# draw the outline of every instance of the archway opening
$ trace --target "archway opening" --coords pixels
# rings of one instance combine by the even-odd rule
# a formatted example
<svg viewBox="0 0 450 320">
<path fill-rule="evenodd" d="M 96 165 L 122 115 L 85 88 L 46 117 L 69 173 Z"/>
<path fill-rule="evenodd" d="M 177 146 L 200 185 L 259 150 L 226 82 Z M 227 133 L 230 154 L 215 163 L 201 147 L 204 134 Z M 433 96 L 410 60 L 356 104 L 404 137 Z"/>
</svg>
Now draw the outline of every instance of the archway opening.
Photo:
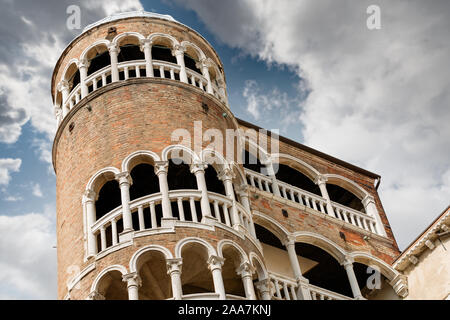
<svg viewBox="0 0 450 320">
<path fill-rule="evenodd" d="M 256 172 L 265 174 L 267 170 L 265 165 L 261 164 L 259 158 L 245 149 L 244 149 L 242 153 L 242 155 L 243 167 Z"/>
<path fill-rule="evenodd" d="M 337 185 L 328 183 L 327 186 L 327 191 L 331 200 L 338 203 L 351 208 L 358 211 L 365 213 L 365 209 L 363 205 L 361 200 L 351 192 Z"/>
<path fill-rule="evenodd" d="M 304 174 L 297 170 L 287 165 L 281 164 L 274 164 L 274 169 L 277 180 L 284 182 L 301 189 L 315 194 L 321 196 L 320 188 L 309 178 Z M 290 193 L 288 196 L 290 197 Z"/>
<path fill-rule="evenodd" d="M 181 275 L 182 289 L 183 295 L 202 293 L 208 293 L 215 292 L 212 275 L 207 265 L 207 261 L 209 256 L 207 248 L 199 243 L 189 243 L 183 246 L 181 254 L 183 263 L 183 270 Z"/>
<path fill-rule="evenodd" d="M 167 273 L 166 260 L 164 255 L 158 251 L 148 251 L 141 255 L 137 262 L 137 269 L 142 281 L 142 285 L 139 289 L 139 300 L 164 300 L 172 297 L 172 290 L 170 277 Z"/>
<path fill-rule="evenodd" d="M 130 201 L 148 195 L 160 192 L 159 187 L 158 179 L 154 171 L 154 168 L 151 164 L 142 163 L 137 165 L 132 169 L 130 173 L 133 183 L 130 188 Z"/>
<path fill-rule="evenodd" d="M 353 297 L 347 274 L 345 270 L 333 256 L 324 250 L 316 246 L 306 243 L 297 242 L 295 245 L 296 252 L 301 254 L 301 256 L 315 262 L 315 264 L 310 268 L 306 270 L 302 270 L 303 276 L 307 278 L 311 284 L 349 297 Z"/>
<path fill-rule="evenodd" d="M 105 300 L 128 300 L 128 294 L 127 287 L 126 283 L 122 281 L 122 273 L 116 270 L 114 270 L 105 274 L 100 280 L 97 287 L 98 292 L 105 297 Z"/>
<path fill-rule="evenodd" d="M 225 188 L 223 182 L 218 178 L 218 174 L 216 170 L 212 165 L 208 165 L 208 166 L 205 170 L 205 178 L 208 192 L 209 191 L 214 192 L 219 194 L 226 195 Z"/>
<path fill-rule="evenodd" d="M 80 73 L 78 68 L 76 64 L 74 63 L 72 63 L 67 70 L 65 75 L 65 79 L 68 83 L 69 87 L 69 94 L 80 82 Z"/>
<path fill-rule="evenodd" d="M 243 261 L 241 254 L 237 249 L 232 246 L 225 246 L 223 249 L 224 264 L 222 267 L 222 275 L 226 294 L 229 294 L 242 297 L 245 297 L 245 290 L 243 284 L 242 278 L 237 274 L 237 270 Z"/>
<path fill-rule="evenodd" d="M 121 193 L 120 189 L 119 184 L 116 180 L 109 180 L 103 185 L 98 194 L 98 197 L 95 203 L 96 209 L 96 219 L 99 219 L 112 210 L 116 208 L 121 205 Z"/>
<path fill-rule="evenodd" d="M 388 278 L 382 274 L 380 268 L 373 266 L 369 266 L 363 263 L 358 262 L 354 262 L 353 267 L 358 283 L 362 296 L 368 300 L 399 300 L 400 298 L 390 284 Z"/>
</svg>

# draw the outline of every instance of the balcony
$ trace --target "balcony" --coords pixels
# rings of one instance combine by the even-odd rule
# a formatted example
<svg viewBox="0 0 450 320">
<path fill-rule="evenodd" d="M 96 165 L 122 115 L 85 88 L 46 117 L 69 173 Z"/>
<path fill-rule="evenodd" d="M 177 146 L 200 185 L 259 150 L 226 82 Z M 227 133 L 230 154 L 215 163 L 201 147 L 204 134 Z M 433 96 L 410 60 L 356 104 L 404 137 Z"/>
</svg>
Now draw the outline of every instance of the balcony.
<svg viewBox="0 0 450 320">
<path fill-rule="evenodd" d="M 208 197 L 213 221 L 204 219 L 198 204 L 201 200 L 201 191 L 197 190 L 174 190 L 169 192 L 169 197 L 174 213 L 173 227 L 186 227 L 209 228 L 213 226 L 219 227 L 232 232 L 238 231 L 250 238 L 257 244 L 250 214 L 241 204 L 223 195 L 212 192 L 208 192 Z M 161 193 L 156 193 L 139 198 L 134 200 L 129 203 L 133 221 L 139 226 L 134 232 L 135 237 L 164 232 L 171 232 L 174 228 L 164 226 L 161 218 L 157 216 L 157 206 L 162 204 L 162 197 Z M 120 247 L 120 244 L 128 241 L 127 237 L 121 237 L 118 226 L 123 221 L 123 211 L 121 205 L 108 213 L 96 221 L 92 226 L 90 231 L 97 240 L 97 253 L 102 255 Z M 144 215 L 145 208 L 149 215 L 147 219 Z M 239 228 L 235 227 L 239 224 Z"/>
<path fill-rule="evenodd" d="M 146 60 L 135 60 L 118 63 L 116 72 L 119 76 L 118 81 L 125 81 L 134 78 L 147 78 L 145 77 L 168 79 L 184 82 L 196 87 L 208 94 L 212 95 L 227 106 L 227 99 L 223 91 L 219 89 L 216 83 L 212 81 L 208 81 L 206 77 L 188 68 L 184 69 L 186 76 L 181 76 L 182 69 L 179 64 L 158 60 L 152 60 L 151 65 L 153 72 L 147 76 L 148 66 Z M 84 84 L 87 88 L 87 92 L 86 96 L 113 82 L 112 70 L 113 66 L 109 65 L 91 74 L 84 79 Z M 58 122 L 59 124 L 65 116 L 83 97 L 82 83 L 78 83 L 68 94 L 62 105 L 62 114 L 59 115 Z M 186 78 L 186 80 L 180 80 Z"/>
<path fill-rule="evenodd" d="M 297 294 L 298 288 L 297 282 L 293 279 L 286 277 L 273 273 L 269 273 L 270 287 L 271 295 L 273 300 L 298 300 Z M 353 298 L 348 297 L 338 293 L 334 292 L 309 284 L 304 284 L 304 290 L 309 293 L 311 300 L 353 300 Z"/>
<path fill-rule="evenodd" d="M 343 205 L 332 201 L 328 203 L 327 199 L 278 180 L 277 184 L 280 191 L 280 196 L 284 199 L 308 208 L 337 220 L 341 221 L 363 230 L 380 235 L 377 229 L 375 218 L 366 214 Z M 245 169 L 245 175 L 250 186 L 258 190 L 274 195 L 273 180 L 269 177 L 246 168 Z"/>
</svg>

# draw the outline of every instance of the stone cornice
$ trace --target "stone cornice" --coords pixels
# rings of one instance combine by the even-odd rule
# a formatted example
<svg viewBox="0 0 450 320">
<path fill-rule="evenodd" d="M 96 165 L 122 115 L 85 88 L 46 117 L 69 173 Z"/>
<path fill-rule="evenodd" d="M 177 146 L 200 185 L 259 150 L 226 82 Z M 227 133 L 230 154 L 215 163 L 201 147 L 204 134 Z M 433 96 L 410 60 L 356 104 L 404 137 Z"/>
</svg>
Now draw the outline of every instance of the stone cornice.
<svg viewBox="0 0 450 320">
<path fill-rule="evenodd" d="M 433 246 L 432 243 L 438 236 L 437 235 L 438 232 L 447 228 L 450 223 L 450 205 L 414 242 L 412 242 L 410 246 L 402 252 L 402 253 L 396 260 L 393 264 L 393 266 L 396 270 L 401 271 L 405 270 L 410 264 L 416 264 L 418 261 L 417 257 L 421 255 L 427 248 L 431 250 Z"/>
</svg>

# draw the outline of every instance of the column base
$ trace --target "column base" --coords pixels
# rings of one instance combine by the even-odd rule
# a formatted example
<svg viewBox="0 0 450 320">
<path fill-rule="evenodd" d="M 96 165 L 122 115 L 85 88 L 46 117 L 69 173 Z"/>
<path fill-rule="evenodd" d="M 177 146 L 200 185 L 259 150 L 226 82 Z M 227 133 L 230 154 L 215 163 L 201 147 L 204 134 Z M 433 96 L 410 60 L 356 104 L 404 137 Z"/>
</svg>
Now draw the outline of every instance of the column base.
<svg viewBox="0 0 450 320">
<path fill-rule="evenodd" d="M 174 217 L 170 218 L 162 218 L 161 221 L 161 227 L 166 228 L 174 228 L 175 226 L 176 221 L 178 221 L 178 219 Z"/>
<path fill-rule="evenodd" d="M 217 218 L 210 216 L 203 216 L 201 222 L 202 224 L 213 225 L 218 221 Z"/>
<path fill-rule="evenodd" d="M 119 243 L 125 242 L 132 241 L 132 240 L 134 236 L 134 230 L 132 229 L 126 229 L 121 233 L 119 235 Z"/>
</svg>

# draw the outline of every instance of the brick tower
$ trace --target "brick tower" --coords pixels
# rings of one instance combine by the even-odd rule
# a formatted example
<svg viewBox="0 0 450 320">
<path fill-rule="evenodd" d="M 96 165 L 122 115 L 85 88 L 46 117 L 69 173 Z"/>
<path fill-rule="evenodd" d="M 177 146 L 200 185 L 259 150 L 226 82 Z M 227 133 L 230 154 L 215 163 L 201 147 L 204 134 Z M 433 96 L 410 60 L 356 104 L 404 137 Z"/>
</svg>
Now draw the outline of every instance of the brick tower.
<svg viewBox="0 0 450 320">
<path fill-rule="evenodd" d="M 58 299 L 374 299 L 399 298 L 407 294 L 406 281 L 390 265 L 399 252 L 376 190 L 380 176 L 282 137 L 278 137 L 251 124 L 234 117 L 229 107 L 223 65 L 215 50 L 200 34 L 169 16 L 143 12 L 131 12 L 111 16 L 89 26 L 65 48 L 56 65 L 52 79 L 52 93 L 58 127 L 53 146 L 53 163 L 57 178 L 57 227 Z M 231 156 L 210 145 L 218 136 L 227 137 L 228 132 L 235 132 Z M 376 289 L 369 283 L 367 270 L 375 270 L 372 276 L 380 280 Z M 265 138 L 268 148 L 254 143 Z"/>
</svg>

